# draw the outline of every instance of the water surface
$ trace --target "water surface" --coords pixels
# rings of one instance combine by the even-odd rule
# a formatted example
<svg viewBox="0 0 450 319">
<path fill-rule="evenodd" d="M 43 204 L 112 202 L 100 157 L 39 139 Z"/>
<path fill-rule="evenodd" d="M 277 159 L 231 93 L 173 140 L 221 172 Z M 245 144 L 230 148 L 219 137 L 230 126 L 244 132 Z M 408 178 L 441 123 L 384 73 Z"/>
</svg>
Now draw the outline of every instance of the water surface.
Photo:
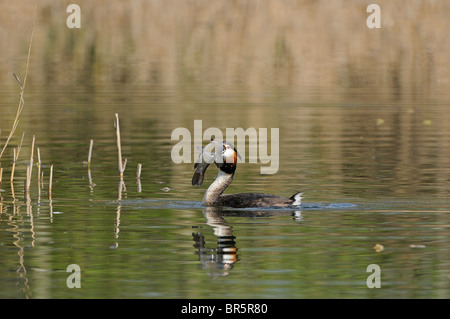
<svg viewBox="0 0 450 319">
<path fill-rule="evenodd" d="M 0 295 L 4 298 L 371 298 L 449 298 L 449 175 L 448 147 L 442 147 L 449 139 L 447 106 L 438 101 L 391 101 L 364 103 L 343 98 L 335 92 L 335 103 L 295 103 L 295 95 L 281 99 L 271 96 L 256 102 L 238 92 L 202 99 L 179 97 L 174 91 L 158 92 L 138 87 L 92 92 L 72 92 L 68 89 L 48 90 L 39 87 L 30 91 L 28 99 L 31 106 L 24 111 L 21 126 L 26 132 L 14 183 L 14 195 L 10 184 L 3 182 L 0 220 L 1 286 Z M 194 119 L 203 119 L 204 128 L 249 127 L 279 127 L 280 169 L 275 175 L 260 175 L 261 163 L 239 163 L 234 182 L 227 192 L 256 191 L 289 196 L 301 189 L 305 194 L 303 207 L 297 211 L 253 209 L 210 211 L 200 205 L 203 193 L 218 171 L 210 166 L 202 188 L 191 187 L 192 164 L 174 164 L 169 153 L 176 142 L 170 139 L 172 130 L 180 126 L 193 130 Z M 29 155 L 32 134 L 36 134 L 36 147 L 40 148 L 44 174 L 43 188 L 39 189 L 34 175 L 29 199 L 23 194 L 24 172 Z M 128 161 L 123 184 L 119 183 L 116 139 L 113 121 L 115 111 L 120 115 L 123 155 Z M 66 267 L 75 263 L 81 268 L 81 289 L 68 289 Z M 382 289 L 369 289 L 366 284 L 369 264 L 380 265 Z M 9 179 L 11 152 L 20 139 L 18 133 L 2 160 L 4 180 Z M 54 164 L 53 191 L 51 201 L 47 194 L 49 167 Z M 90 139 L 95 139 L 90 170 L 86 163 Z M 142 162 L 142 178 L 136 181 L 136 166 Z M 376 252 L 375 244 L 381 244 L 385 250 Z M 17 97 L 11 91 L 5 100 Z M 9 121 L 2 117 L 2 126 Z"/>
</svg>

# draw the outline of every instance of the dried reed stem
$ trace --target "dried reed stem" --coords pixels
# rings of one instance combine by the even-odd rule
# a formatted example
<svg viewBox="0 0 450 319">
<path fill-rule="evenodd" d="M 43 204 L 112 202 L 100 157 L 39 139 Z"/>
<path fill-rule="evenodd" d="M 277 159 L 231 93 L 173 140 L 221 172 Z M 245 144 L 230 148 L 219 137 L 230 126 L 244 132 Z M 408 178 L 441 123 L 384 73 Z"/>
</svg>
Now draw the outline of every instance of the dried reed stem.
<svg viewBox="0 0 450 319">
<path fill-rule="evenodd" d="M 19 152 L 19 150 L 17 150 L 17 152 L 15 147 L 13 150 L 13 161 L 11 173 L 10 179 L 10 183 L 13 183 L 15 168 Z"/>
<path fill-rule="evenodd" d="M 141 183 L 140 177 L 141 177 L 142 164 L 140 163 L 138 163 L 136 176 L 137 178 L 137 187 L 138 193 L 141 193 L 142 192 Z"/>
<path fill-rule="evenodd" d="M 125 171 L 127 163 L 127 159 L 125 157 L 125 159 L 122 166 L 122 177 L 123 175 L 124 170 Z"/>
<path fill-rule="evenodd" d="M 33 164 L 34 153 L 35 139 L 35 135 L 33 135 L 32 140 L 31 152 L 30 163 L 31 167 Z"/>
<path fill-rule="evenodd" d="M 140 163 L 138 163 L 137 168 L 137 175 L 136 173 L 137 179 L 140 179 L 141 174 L 142 164 Z"/>
<path fill-rule="evenodd" d="M 33 135 L 31 150 L 30 162 L 27 168 L 27 172 L 26 187 L 26 192 L 28 193 L 30 189 L 32 172 L 33 162 L 34 151 L 35 139 L 35 135 Z"/>
<path fill-rule="evenodd" d="M 41 186 L 40 188 L 41 182 L 41 163 L 40 150 L 41 149 L 37 148 L 38 160 L 37 167 L 38 165 L 38 195 L 40 198 L 41 190 Z"/>
<path fill-rule="evenodd" d="M 31 179 L 30 165 L 27 165 L 26 172 L 26 180 L 24 186 L 24 192 L 27 194 L 29 194 L 29 190 L 28 186 Z"/>
<path fill-rule="evenodd" d="M 38 182 L 40 182 L 41 168 L 41 163 L 40 150 L 41 149 L 37 148 L 38 162 L 37 164 L 38 168 Z"/>
<path fill-rule="evenodd" d="M 27 79 L 31 50 L 34 31 L 34 27 L 37 9 L 37 5 L 36 3 L 33 19 L 29 44 L 28 51 L 26 67 L 25 71 L 24 80 L 22 84 L 17 75 L 13 73 L 14 76 L 18 82 L 21 88 L 19 104 L 13 124 L 12 128 L 2 149 L 0 153 L 0 159 L 3 154 L 19 123 L 19 118 L 24 106 L 24 91 Z"/>
<path fill-rule="evenodd" d="M 118 113 L 115 113 L 115 124 L 117 140 L 118 154 L 118 163 L 120 176 L 120 180 L 123 180 L 123 174 L 126 167 L 127 159 L 125 159 L 124 163 L 122 160 L 121 141 L 120 132 L 119 117 Z"/>
<path fill-rule="evenodd" d="M 91 161 L 92 155 L 92 151 L 94 142 L 92 138 L 90 141 L 90 144 L 88 156 L 88 160 L 87 165 L 88 163 L 88 168 L 90 168 Z"/>
<path fill-rule="evenodd" d="M 95 185 L 92 180 L 92 176 L 90 166 L 91 165 L 92 153 L 94 141 L 92 138 L 90 141 L 90 143 L 88 157 L 87 166 L 88 164 L 88 172 L 89 186 L 92 192 Z"/>
<path fill-rule="evenodd" d="M 12 170 L 11 171 L 10 183 L 12 184 L 13 182 L 15 170 L 15 167 L 18 160 L 19 155 L 22 145 L 25 133 L 23 133 L 22 136 L 21 141 L 18 147 L 17 146 L 17 152 L 15 147 L 14 149 L 13 160 Z"/>
<path fill-rule="evenodd" d="M 50 167 L 50 173 L 49 182 L 49 186 L 48 191 L 49 199 L 51 199 L 52 195 L 52 188 L 53 172 L 53 163 Z"/>
</svg>

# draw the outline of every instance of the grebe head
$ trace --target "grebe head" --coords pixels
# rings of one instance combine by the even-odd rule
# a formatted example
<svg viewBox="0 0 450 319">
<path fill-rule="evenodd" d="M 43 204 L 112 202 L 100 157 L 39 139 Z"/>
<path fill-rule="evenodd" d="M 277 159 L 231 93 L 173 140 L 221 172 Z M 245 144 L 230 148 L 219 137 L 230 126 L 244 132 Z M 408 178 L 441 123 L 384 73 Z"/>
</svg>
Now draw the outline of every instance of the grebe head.
<svg viewBox="0 0 450 319">
<path fill-rule="evenodd" d="M 238 156 L 240 159 L 240 156 L 237 151 L 235 147 L 230 143 L 223 141 L 222 144 L 222 152 L 220 157 L 216 158 L 215 162 L 218 168 L 222 171 L 228 174 L 234 174 L 236 168 Z"/>
<path fill-rule="evenodd" d="M 225 141 L 221 142 L 211 140 L 211 142 L 203 148 L 198 160 L 197 161 L 194 166 L 195 172 L 192 179 L 192 186 L 201 186 L 203 182 L 205 175 L 206 171 L 210 164 L 214 161 L 219 169 L 224 173 L 233 175 L 236 169 L 237 158 L 241 158 L 236 149 L 232 144 Z M 212 151 L 214 148 L 214 152 Z"/>
</svg>

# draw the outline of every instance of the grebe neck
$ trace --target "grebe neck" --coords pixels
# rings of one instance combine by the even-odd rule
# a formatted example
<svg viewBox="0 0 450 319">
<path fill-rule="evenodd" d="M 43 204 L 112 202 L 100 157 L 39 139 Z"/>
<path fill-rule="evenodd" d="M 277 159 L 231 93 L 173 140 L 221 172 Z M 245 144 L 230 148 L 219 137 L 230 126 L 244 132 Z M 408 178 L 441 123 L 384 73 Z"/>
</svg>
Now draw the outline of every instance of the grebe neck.
<svg viewBox="0 0 450 319">
<path fill-rule="evenodd" d="M 229 174 L 220 170 L 216 178 L 212 184 L 208 188 L 204 195 L 202 203 L 209 206 L 215 206 L 217 203 L 220 197 L 224 192 L 226 188 L 230 185 L 233 179 L 234 174 Z"/>
</svg>

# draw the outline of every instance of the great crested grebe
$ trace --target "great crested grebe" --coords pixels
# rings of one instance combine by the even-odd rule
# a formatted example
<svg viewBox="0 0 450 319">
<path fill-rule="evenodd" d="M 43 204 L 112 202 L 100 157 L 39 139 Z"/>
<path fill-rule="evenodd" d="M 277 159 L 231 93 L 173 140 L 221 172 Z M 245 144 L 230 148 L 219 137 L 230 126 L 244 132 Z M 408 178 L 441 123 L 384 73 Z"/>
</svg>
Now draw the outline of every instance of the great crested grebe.
<svg viewBox="0 0 450 319">
<path fill-rule="evenodd" d="M 300 206 L 303 192 L 299 192 L 288 198 L 269 194 L 259 193 L 251 193 L 223 194 L 225 190 L 232 182 L 236 168 L 239 155 L 235 147 L 225 141 L 221 142 L 213 141 L 203 149 L 201 156 L 203 161 L 199 162 L 194 165 L 195 171 L 192 181 L 192 185 L 198 186 L 202 185 L 205 173 L 208 166 L 214 161 L 219 169 L 219 173 L 214 181 L 208 188 L 203 198 L 202 204 L 209 206 L 221 206 L 237 208 L 264 207 L 291 207 Z M 213 147 L 217 150 L 213 153 L 208 150 Z"/>
</svg>

